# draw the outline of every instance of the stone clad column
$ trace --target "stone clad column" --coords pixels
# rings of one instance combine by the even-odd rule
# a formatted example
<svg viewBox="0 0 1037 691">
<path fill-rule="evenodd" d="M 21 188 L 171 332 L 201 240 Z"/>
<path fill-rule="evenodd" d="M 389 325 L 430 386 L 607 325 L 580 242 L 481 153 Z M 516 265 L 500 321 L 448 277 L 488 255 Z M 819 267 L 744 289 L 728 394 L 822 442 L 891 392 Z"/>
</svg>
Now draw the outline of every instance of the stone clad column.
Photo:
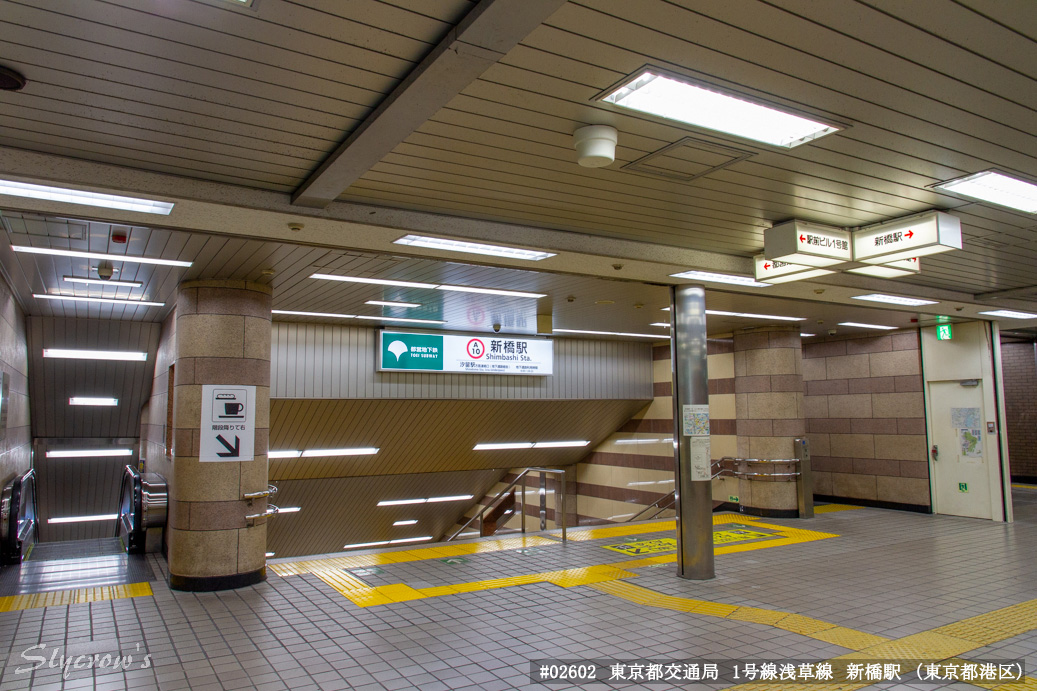
<svg viewBox="0 0 1037 691">
<path fill-rule="evenodd" d="M 268 441 L 271 329 L 271 288 L 262 284 L 231 280 L 188 281 L 180 286 L 176 315 L 173 423 L 174 432 L 168 533 L 169 583 L 173 589 L 200 591 L 224 590 L 256 583 L 265 579 L 266 519 L 246 521 L 245 516 L 266 511 L 266 499 L 244 500 L 243 495 L 268 488 Z M 202 428 L 202 385 L 256 387 L 254 459 L 249 461 L 221 458 L 216 462 L 199 461 L 202 433 L 213 433 Z"/>
<path fill-rule="evenodd" d="M 735 381 L 737 449 L 739 458 L 772 460 L 795 458 L 793 439 L 805 436 L 806 426 L 804 414 L 801 339 L 797 325 L 754 327 L 735 331 L 733 338 Z M 797 515 L 796 484 L 785 473 L 796 471 L 796 465 L 774 464 L 756 464 L 744 469 L 750 472 L 768 472 L 779 473 L 770 481 L 762 476 L 739 480 L 739 494 L 743 512 L 775 517 Z"/>
</svg>

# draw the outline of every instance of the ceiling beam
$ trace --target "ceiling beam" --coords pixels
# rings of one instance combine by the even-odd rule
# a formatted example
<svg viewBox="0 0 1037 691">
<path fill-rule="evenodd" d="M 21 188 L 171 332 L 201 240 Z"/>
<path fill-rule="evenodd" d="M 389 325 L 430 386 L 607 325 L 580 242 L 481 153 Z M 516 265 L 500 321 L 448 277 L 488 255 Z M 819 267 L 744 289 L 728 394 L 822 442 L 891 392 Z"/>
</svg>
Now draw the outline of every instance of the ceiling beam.
<svg viewBox="0 0 1037 691">
<path fill-rule="evenodd" d="M 1028 297 L 1034 296 L 1037 292 L 1037 285 L 1025 287 L 980 293 L 974 295 L 974 299 L 978 301 L 1015 298 Z"/>
<path fill-rule="evenodd" d="M 297 190 L 292 197 L 293 204 L 323 209 L 451 100 L 564 4 L 566 0 L 481 0 L 446 36 L 396 87 Z"/>
</svg>

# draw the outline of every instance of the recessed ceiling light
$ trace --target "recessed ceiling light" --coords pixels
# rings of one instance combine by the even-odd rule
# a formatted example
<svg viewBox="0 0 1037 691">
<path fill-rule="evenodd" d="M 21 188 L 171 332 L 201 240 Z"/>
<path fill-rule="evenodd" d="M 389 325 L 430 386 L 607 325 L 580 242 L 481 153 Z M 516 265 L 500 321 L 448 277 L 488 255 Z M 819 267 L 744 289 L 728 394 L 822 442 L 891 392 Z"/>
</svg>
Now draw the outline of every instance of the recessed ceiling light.
<svg viewBox="0 0 1037 691">
<path fill-rule="evenodd" d="M 1030 319 L 1037 318 L 1037 314 L 1002 309 L 1001 310 L 978 312 L 981 314 L 991 316 L 1018 319 Z"/>
<path fill-rule="evenodd" d="M 693 270 L 670 275 L 671 277 L 691 280 L 696 281 L 728 284 L 755 287 L 767 287 L 771 284 L 758 282 L 753 278 L 748 276 L 730 275 L 703 271 Z"/>
<path fill-rule="evenodd" d="M 113 351 L 70 349 L 44 348 L 42 354 L 44 358 L 58 358 L 79 359 L 125 361 L 138 361 L 142 362 L 147 360 L 147 352 L 125 351 Z"/>
<path fill-rule="evenodd" d="M 813 337 L 817 334 L 807 333 L 800 333 L 801 338 Z"/>
<path fill-rule="evenodd" d="M 43 294 L 33 294 L 34 298 L 62 301 L 114 304 L 154 307 L 164 307 L 165 303 L 140 300 L 109 298 L 102 298 L 78 296 L 61 295 Z"/>
<path fill-rule="evenodd" d="M 397 539 L 390 540 L 389 543 L 391 545 L 396 544 L 409 543 L 429 541 L 433 539 L 432 536 L 422 536 L 420 537 L 416 537 Z"/>
<path fill-rule="evenodd" d="M 302 452 L 299 450 L 274 450 L 272 451 L 268 451 L 268 459 L 297 458 L 301 456 Z"/>
<path fill-rule="evenodd" d="M 553 253 L 541 251 L 499 246 L 415 235 L 407 235 L 393 242 L 397 244 L 466 253 L 534 261 L 538 261 L 557 255 Z"/>
<path fill-rule="evenodd" d="M 98 285 L 106 286 L 140 288 L 144 283 L 136 281 L 126 281 L 110 279 L 108 280 L 97 278 L 84 278 L 69 276 L 63 276 L 63 280 L 67 282 L 74 283 Z"/>
<path fill-rule="evenodd" d="M 355 549 L 372 547 L 388 545 L 389 541 L 379 541 L 363 543 L 348 544 L 343 546 L 343 549 Z"/>
<path fill-rule="evenodd" d="M 418 522 L 417 519 L 411 519 L 407 520 L 402 520 L 394 522 L 393 525 L 394 527 L 401 526 L 407 526 L 416 524 Z"/>
<path fill-rule="evenodd" d="M 712 86 L 700 86 L 662 74 L 660 70 L 644 70 L 602 99 L 618 106 L 776 146 L 792 148 L 822 136 L 838 131 L 837 127 L 750 101 L 747 97 L 729 95 Z"/>
<path fill-rule="evenodd" d="M 513 443 L 484 443 L 476 444 L 472 449 L 477 451 L 492 450 L 527 449 L 533 448 L 533 442 L 515 442 Z"/>
<path fill-rule="evenodd" d="M 69 398 L 69 405 L 86 406 L 118 406 L 118 398 L 94 397 L 84 397 L 78 396 Z"/>
<path fill-rule="evenodd" d="M 390 301 L 370 300 L 365 302 L 365 304 L 371 305 L 392 307 L 413 308 L 421 307 L 420 303 L 401 302 Z"/>
<path fill-rule="evenodd" d="M 713 310 L 705 310 L 706 315 L 760 319 L 784 321 L 803 321 L 807 318 L 802 318 L 774 315 L 748 313 L 732 312 Z"/>
<path fill-rule="evenodd" d="M 536 293 L 521 291 L 473 287 L 457 285 L 444 285 L 437 286 L 437 290 L 493 295 L 537 299 L 546 297 L 546 294 Z"/>
<path fill-rule="evenodd" d="M 314 273 L 311 278 L 317 279 L 359 283 L 423 289 L 435 289 L 449 291 L 540 299 L 547 296 L 544 294 L 527 292 L 456 285 L 436 284 L 359 277 Z"/>
<path fill-rule="evenodd" d="M 442 502 L 468 500 L 474 498 L 473 495 L 454 495 L 452 496 L 446 496 L 426 498 L 405 499 L 397 500 L 385 500 L 378 502 L 377 506 L 393 506 Z"/>
<path fill-rule="evenodd" d="M 277 506 L 277 513 L 293 513 L 301 511 L 301 507 L 295 506 L 283 507 Z"/>
<path fill-rule="evenodd" d="M 61 517 L 48 518 L 48 524 L 57 524 L 72 523 L 87 522 L 110 521 L 114 521 L 119 518 L 119 514 L 107 514 L 105 515 L 71 516 Z"/>
<path fill-rule="evenodd" d="M 66 188 L 47 186 L 4 180 L 0 180 L 0 194 L 61 202 L 163 215 L 168 215 L 174 207 L 173 203 L 146 199 L 91 192 Z"/>
<path fill-rule="evenodd" d="M 313 312 L 285 310 L 271 310 L 272 314 L 286 315 L 291 316 L 318 317 L 351 319 L 356 318 L 357 315 L 333 313 Z"/>
<path fill-rule="evenodd" d="M 314 457 L 328 457 L 341 456 L 364 455 L 370 455 L 377 454 L 379 449 L 375 447 L 358 447 L 354 448 L 316 449 L 303 450 L 300 455 L 305 458 Z"/>
<path fill-rule="evenodd" d="M 357 320 L 358 319 L 405 323 L 428 324 L 445 324 L 446 322 L 442 320 L 437 320 L 410 318 L 384 316 L 364 315 L 356 315 Z"/>
<path fill-rule="evenodd" d="M 186 268 L 191 266 L 192 262 L 176 260 L 171 260 L 143 257 L 72 250 L 65 250 L 17 245 L 13 245 L 12 249 L 17 252 L 79 258 L 105 260 L 109 261 L 182 267 Z"/>
<path fill-rule="evenodd" d="M 49 450 L 44 454 L 48 458 L 85 458 L 114 457 L 133 456 L 133 450 L 116 448 L 114 449 L 102 449 L 60 450 Z"/>
<path fill-rule="evenodd" d="M 650 326 L 662 328 L 670 328 L 670 324 L 668 323 L 656 322 L 658 323 L 651 323 Z"/>
<path fill-rule="evenodd" d="M 265 555 L 266 558 L 270 558 L 275 556 L 275 553 L 273 552 L 266 552 Z"/>
<path fill-rule="evenodd" d="M 567 441 L 534 442 L 533 448 L 537 449 L 544 448 L 559 448 L 582 447 L 587 446 L 590 442 L 587 440 L 571 440 Z"/>
<path fill-rule="evenodd" d="M 989 170 L 935 185 L 939 189 L 1029 213 L 1037 213 L 1037 184 L 1011 177 L 995 171 Z"/>
<path fill-rule="evenodd" d="M 860 328 L 884 330 L 894 330 L 898 328 L 894 326 L 877 325 L 851 322 L 845 322 L 843 323 L 839 323 L 840 326 L 856 327 Z"/>
<path fill-rule="evenodd" d="M 435 289 L 438 284 L 433 284 L 383 279 L 337 275 L 318 273 L 313 273 L 310 278 L 316 279 L 367 284 L 412 288 Z"/>
<path fill-rule="evenodd" d="M 938 304 L 938 301 L 890 295 L 882 294 L 869 294 L 865 295 L 851 296 L 854 299 L 909 306 L 917 306 L 934 304 Z"/>
<path fill-rule="evenodd" d="M 553 333 L 566 333 L 592 335 L 633 337 L 642 338 L 663 339 L 668 337 L 663 334 L 649 334 L 618 332 L 598 331 L 586 330 L 563 329 L 553 329 Z"/>
</svg>

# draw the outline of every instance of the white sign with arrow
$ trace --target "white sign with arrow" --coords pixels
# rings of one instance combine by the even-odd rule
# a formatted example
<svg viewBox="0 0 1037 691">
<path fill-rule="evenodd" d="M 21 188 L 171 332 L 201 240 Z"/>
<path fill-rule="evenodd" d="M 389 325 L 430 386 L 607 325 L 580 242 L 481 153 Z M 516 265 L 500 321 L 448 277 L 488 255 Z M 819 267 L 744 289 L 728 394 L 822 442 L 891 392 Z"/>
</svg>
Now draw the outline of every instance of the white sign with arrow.
<svg viewBox="0 0 1037 691">
<path fill-rule="evenodd" d="M 254 460 L 256 387 L 240 385 L 202 385 L 199 462 L 234 462 Z"/>
</svg>

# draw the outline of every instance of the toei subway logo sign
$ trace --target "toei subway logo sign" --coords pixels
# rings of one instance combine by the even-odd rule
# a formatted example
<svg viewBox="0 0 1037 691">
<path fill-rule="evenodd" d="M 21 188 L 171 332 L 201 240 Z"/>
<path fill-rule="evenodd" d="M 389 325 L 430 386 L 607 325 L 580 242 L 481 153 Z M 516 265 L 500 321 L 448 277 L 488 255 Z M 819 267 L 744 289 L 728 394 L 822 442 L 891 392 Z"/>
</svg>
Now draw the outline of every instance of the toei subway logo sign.
<svg viewBox="0 0 1037 691">
<path fill-rule="evenodd" d="M 381 331 L 379 337 L 379 353 L 377 370 L 382 371 L 396 371 L 528 375 L 541 376 L 553 374 L 553 343 L 550 339 L 505 336 L 478 337 L 444 334 L 429 334 Z"/>
</svg>

